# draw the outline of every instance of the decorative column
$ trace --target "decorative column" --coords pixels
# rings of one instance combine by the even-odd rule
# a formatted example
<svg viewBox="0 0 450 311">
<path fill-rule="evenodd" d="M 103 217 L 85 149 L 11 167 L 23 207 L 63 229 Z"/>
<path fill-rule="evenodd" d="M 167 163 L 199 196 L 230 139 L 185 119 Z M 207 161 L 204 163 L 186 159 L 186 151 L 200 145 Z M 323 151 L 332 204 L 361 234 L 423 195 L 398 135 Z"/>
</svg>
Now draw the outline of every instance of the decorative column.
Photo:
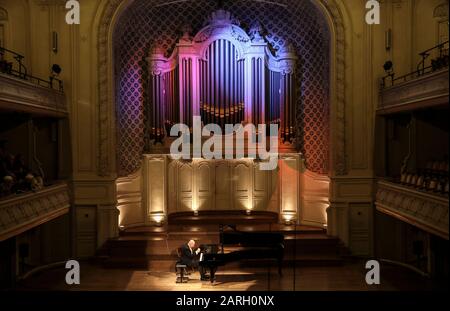
<svg viewBox="0 0 450 311">
<path fill-rule="evenodd" d="M 280 214 L 281 218 L 280 220 L 288 224 L 298 223 L 299 210 L 300 206 L 300 174 L 303 169 L 301 160 L 299 154 L 285 154 L 280 156 L 279 164 L 280 168 L 279 178 L 280 188 Z"/>
<path fill-rule="evenodd" d="M 105 242 L 109 239 L 119 237 L 119 225 L 118 221 L 119 217 L 119 211 L 116 205 L 107 205 L 103 204 L 97 206 L 97 248 L 102 247 Z"/>
<path fill-rule="evenodd" d="M 199 63 L 199 59 L 190 34 L 191 30 L 190 26 L 184 26 L 184 34 L 177 45 L 178 51 L 179 75 L 180 107 L 180 122 L 192 127 L 192 118 L 195 116 L 200 116 L 200 98 Z"/>
<path fill-rule="evenodd" d="M 162 78 L 165 65 L 167 61 L 164 54 L 165 50 L 158 47 L 153 49 L 148 59 L 150 70 L 150 85 L 149 89 L 151 93 L 152 107 L 151 111 L 149 111 L 148 121 L 150 124 L 149 128 L 150 132 L 150 138 L 157 142 L 162 142 L 165 135 L 165 127 L 164 129 L 165 116 L 164 107 L 165 109 L 164 90 L 164 83 Z"/>
<path fill-rule="evenodd" d="M 167 165 L 167 157 L 164 155 L 144 155 L 143 176 L 143 193 L 144 221 L 146 225 L 159 225 L 163 224 L 166 218 L 166 193 L 167 171 L 166 169 Z"/>
<path fill-rule="evenodd" d="M 280 98 L 280 133 L 282 141 L 291 143 L 293 138 L 295 137 L 295 132 L 294 128 L 296 112 L 295 109 L 295 65 L 297 58 L 295 54 L 295 50 L 292 44 L 288 43 L 279 51 L 277 56 L 278 62 L 278 68 L 281 73 L 280 82 L 281 91 Z"/>
<path fill-rule="evenodd" d="M 246 53 L 245 58 L 245 123 L 252 123 L 256 126 L 265 122 L 265 64 L 267 44 L 261 34 L 262 30 L 260 24 L 255 24 L 250 31 L 251 42 Z"/>
</svg>

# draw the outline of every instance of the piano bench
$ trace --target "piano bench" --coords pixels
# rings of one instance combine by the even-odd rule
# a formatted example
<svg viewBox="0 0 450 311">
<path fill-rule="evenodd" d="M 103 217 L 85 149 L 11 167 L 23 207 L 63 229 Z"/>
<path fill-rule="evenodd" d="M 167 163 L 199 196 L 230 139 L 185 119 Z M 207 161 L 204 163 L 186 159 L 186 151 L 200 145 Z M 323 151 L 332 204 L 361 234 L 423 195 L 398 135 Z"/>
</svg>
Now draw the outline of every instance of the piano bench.
<svg viewBox="0 0 450 311">
<path fill-rule="evenodd" d="M 187 265 L 179 263 L 177 263 L 176 266 L 176 283 L 187 283 L 189 279 L 187 275 Z"/>
</svg>

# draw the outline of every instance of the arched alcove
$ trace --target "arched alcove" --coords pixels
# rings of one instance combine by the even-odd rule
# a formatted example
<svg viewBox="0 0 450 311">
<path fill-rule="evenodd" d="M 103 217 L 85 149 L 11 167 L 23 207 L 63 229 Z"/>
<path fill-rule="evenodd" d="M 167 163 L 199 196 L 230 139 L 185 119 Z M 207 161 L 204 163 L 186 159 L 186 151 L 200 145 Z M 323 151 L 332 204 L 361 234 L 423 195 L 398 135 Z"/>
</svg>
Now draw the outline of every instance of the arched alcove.
<svg viewBox="0 0 450 311">
<path fill-rule="evenodd" d="M 266 40 L 272 50 L 279 51 L 290 41 L 299 59 L 296 70 L 295 99 L 295 124 L 292 128 L 297 138 L 296 147 L 303 154 L 308 169 L 319 174 L 328 174 L 330 170 L 330 95 L 330 49 L 331 35 L 325 18 L 319 9 L 311 1 L 294 2 L 286 1 L 284 5 L 274 5 L 269 3 L 242 1 L 232 1 L 223 8 L 228 11 L 241 23 L 242 28 L 249 32 L 251 27 L 256 23 L 260 24 Z M 148 68 L 145 58 L 153 47 L 157 47 L 169 54 L 175 49 L 177 41 L 182 35 L 183 28 L 189 22 L 193 34 L 202 29 L 205 20 L 216 8 L 214 1 L 189 1 L 167 5 L 156 1 L 145 1 L 137 0 L 128 6 L 117 22 L 113 36 L 115 83 L 115 94 L 117 137 L 117 170 L 121 177 L 131 174 L 140 167 L 142 154 L 145 148 L 146 125 L 146 117 L 152 106 L 151 97 L 146 87 L 149 83 Z"/>
<path fill-rule="evenodd" d="M 127 83 L 137 90 L 138 106 L 120 105 L 117 95 L 120 91 L 117 85 L 120 75 L 117 69 L 126 68 L 134 73 L 135 82 L 145 83 L 145 74 L 149 72 L 143 59 L 149 51 L 152 39 L 158 41 L 159 45 L 170 50 L 176 39 L 183 35 L 180 31 L 187 20 L 194 21 L 193 30 L 201 28 L 200 21 L 204 20 L 205 15 L 195 19 L 192 14 L 200 11 L 191 10 L 186 14 L 177 27 L 170 27 L 174 33 L 172 44 L 163 45 L 168 36 L 159 31 L 161 38 L 157 36 L 145 37 L 145 43 L 137 50 L 121 50 L 132 55 L 127 60 L 134 62 L 132 66 L 124 66 L 116 61 L 118 50 L 114 44 L 116 36 L 127 35 L 123 25 L 136 23 L 137 19 L 130 18 L 133 11 L 141 11 L 145 5 L 150 11 L 154 9 L 161 14 L 161 10 L 167 10 L 162 2 L 112 0 L 106 3 L 102 12 L 96 19 L 98 24 L 99 76 L 99 175 L 104 176 L 118 175 L 123 176 L 118 181 L 119 201 L 126 205 L 130 195 L 125 195 L 128 199 L 124 201 L 120 193 L 124 185 L 130 186 L 134 189 L 133 204 L 142 204 L 140 195 L 142 184 L 139 178 L 141 170 L 137 171 L 142 162 L 138 161 L 142 155 L 145 144 L 144 135 L 140 135 L 145 131 L 145 104 L 138 103 L 145 100 L 145 89 L 128 81 Z M 308 169 L 322 173 L 318 174 L 309 171 L 312 175 L 304 174 L 305 178 L 315 178 L 320 183 L 326 185 L 319 203 L 322 215 L 329 205 L 328 192 L 329 176 L 342 175 L 346 173 L 345 136 L 345 102 L 346 98 L 345 79 L 345 39 L 349 30 L 344 27 L 344 18 L 342 8 L 333 1 L 304 1 L 306 6 L 313 14 L 322 30 L 314 33 L 325 35 L 327 48 L 323 50 L 326 61 L 326 75 L 323 79 L 328 83 L 323 94 L 328 97 L 327 108 L 322 107 L 321 113 L 329 123 L 319 129 L 322 142 L 326 142 L 326 149 L 310 148 L 309 154 L 303 141 L 299 140 L 299 148 L 309 160 Z M 243 10 L 237 15 L 244 20 L 243 27 L 248 27 L 245 18 L 264 23 L 264 19 L 256 19 L 257 9 L 250 12 Z M 299 108 L 308 103 L 303 96 L 312 94 L 303 84 L 299 89 L 301 101 Z M 285 2 L 297 20 L 299 15 L 311 19 L 311 14 L 299 14 L 300 9 L 294 10 L 289 1 Z M 135 159 L 130 161 L 115 157 L 113 152 L 121 149 L 126 151 L 128 159 Z M 307 72 L 301 49 L 299 49 L 301 73 L 306 76 Z M 211 12 L 217 8 L 209 2 L 204 4 L 202 9 Z M 302 119 L 307 109 L 299 109 L 297 123 L 301 126 Z M 239 1 L 235 1 L 225 9 L 232 11 L 239 7 Z M 134 131 L 122 131 L 120 124 L 129 124 Z M 129 35 L 138 37 L 146 31 L 142 28 Z M 121 121 L 120 109 L 124 112 L 131 107 L 131 113 L 121 114 L 126 117 Z M 139 136 L 137 140 L 128 140 L 125 135 Z M 318 149 L 323 157 L 311 156 Z M 280 28 L 289 33 L 289 25 Z M 286 10 L 282 3 L 277 10 Z M 309 136 L 311 143 L 318 136 Z M 299 38 L 298 44 L 307 43 Z M 152 22 L 147 13 L 147 21 Z M 275 35 L 273 41 L 280 40 Z M 335 227 L 330 223 L 328 229 Z M 301 131 L 307 128 L 299 126 Z M 142 41 L 136 40 L 134 45 Z M 253 5 L 263 5 L 259 2 Z M 305 138 L 305 132 L 300 137 Z M 315 164 L 310 165 L 315 158 Z M 200 23 L 196 28 L 195 22 Z M 314 122 L 318 120 L 309 118 Z"/>
</svg>

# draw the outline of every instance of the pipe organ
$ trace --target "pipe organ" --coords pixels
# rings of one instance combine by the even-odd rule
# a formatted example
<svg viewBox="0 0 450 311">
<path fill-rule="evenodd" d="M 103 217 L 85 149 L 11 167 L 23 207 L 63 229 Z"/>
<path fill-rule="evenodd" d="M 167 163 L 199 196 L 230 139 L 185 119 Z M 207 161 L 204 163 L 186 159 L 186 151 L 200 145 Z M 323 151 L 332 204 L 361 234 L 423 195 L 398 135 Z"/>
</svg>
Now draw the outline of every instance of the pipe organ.
<svg viewBox="0 0 450 311">
<path fill-rule="evenodd" d="M 237 48 L 231 41 L 224 39 L 218 39 L 210 44 L 205 51 L 205 59 L 199 59 L 200 68 L 199 72 L 200 80 L 200 114 L 205 123 L 213 123 L 221 125 L 222 127 L 226 124 L 236 124 L 244 121 L 244 59 L 239 59 Z"/>
<path fill-rule="evenodd" d="M 184 33 L 177 43 L 175 48 L 170 55 L 158 47 L 152 49 L 148 58 L 150 72 L 149 91 L 151 102 L 147 120 L 151 139 L 155 142 L 162 142 L 169 132 L 172 124 L 183 123 L 191 127 L 193 116 L 201 116 L 203 124 L 214 123 L 222 127 L 226 124 L 251 123 L 256 124 L 278 124 L 282 142 L 291 142 L 294 137 L 295 109 L 294 89 L 296 84 L 294 72 L 297 58 L 291 44 L 273 54 L 259 24 L 252 26 L 248 33 L 239 26 L 239 22 L 228 12 L 220 10 L 211 14 L 204 26 L 193 38 L 188 27 L 184 28 Z"/>
</svg>

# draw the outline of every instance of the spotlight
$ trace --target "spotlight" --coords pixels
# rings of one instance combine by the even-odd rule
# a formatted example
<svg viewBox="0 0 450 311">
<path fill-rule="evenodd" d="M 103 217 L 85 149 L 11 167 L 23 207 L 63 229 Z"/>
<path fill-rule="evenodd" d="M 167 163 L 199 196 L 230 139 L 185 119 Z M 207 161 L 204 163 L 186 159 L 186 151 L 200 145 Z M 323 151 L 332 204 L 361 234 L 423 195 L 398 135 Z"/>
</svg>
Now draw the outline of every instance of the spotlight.
<svg viewBox="0 0 450 311">
<path fill-rule="evenodd" d="M 295 217 L 296 219 L 296 213 L 294 212 L 284 212 L 282 216 L 285 223 L 285 225 L 292 225 L 296 223 Z"/>
<path fill-rule="evenodd" d="M 386 76 L 382 78 L 382 86 L 384 87 L 388 86 L 386 84 L 386 79 L 389 78 L 392 86 L 394 83 L 394 77 L 393 62 L 389 60 L 388 62 L 387 60 L 383 66 L 384 71 L 385 69 L 386 75 Z"/>
<path fill-rule="evenodd" d="M 383 66 L 384 69 L 387 74 L 391 74 L 393 70 L 393 65 L 392 61 L 387 61 Z"/>
<path fill-rule="evenodd" d="M 153 220 L 156 224 L 156 226 L 162 226 L 164 221 L 164 215 L 163 213 L 157 212 L 152 215 Z"/>
<path fill-rule="evenodd" d="M 62 71 L 61 67 L 57 64 L 53 64 L 51 68 L 52 76 L 54 77 L 58 76 L 61 72 Z"/>
</svg>

